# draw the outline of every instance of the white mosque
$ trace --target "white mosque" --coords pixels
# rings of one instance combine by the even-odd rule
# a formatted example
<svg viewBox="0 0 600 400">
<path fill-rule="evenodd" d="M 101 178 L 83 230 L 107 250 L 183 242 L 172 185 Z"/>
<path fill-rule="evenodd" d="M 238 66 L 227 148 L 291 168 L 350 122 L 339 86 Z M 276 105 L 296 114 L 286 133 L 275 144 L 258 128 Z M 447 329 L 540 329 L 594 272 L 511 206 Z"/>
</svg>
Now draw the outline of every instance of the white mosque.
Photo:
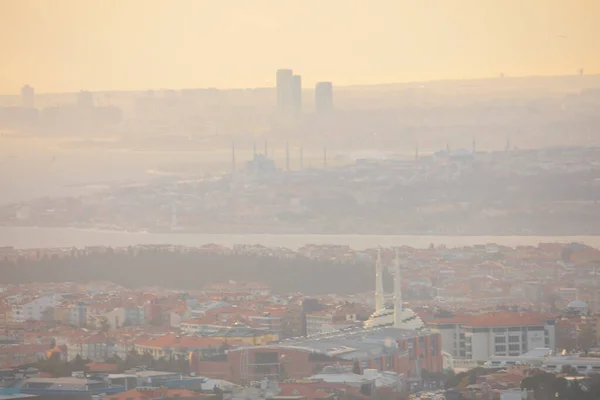
<svg viewBox="0 0 600 400">
<path fill-rule="evenodd" d="M 396 258 L 394 280 L 394 290 L 392 303 L 386 303 L 383 285 L 383 272 L 381 260 L 381 254 L 379 249 L 376 264 L 376 289 L 375 293 L 376 301 L 376 310 L 364 324 L 365 328 L 391 327 L 404 329 L 417 330 L 423 329 L 425 325 L 419 316 L 410 309 L 403 307 L 402 302 L 401 286 L 400 263 L 397 250 L 396 253 Z"/>
</svg>

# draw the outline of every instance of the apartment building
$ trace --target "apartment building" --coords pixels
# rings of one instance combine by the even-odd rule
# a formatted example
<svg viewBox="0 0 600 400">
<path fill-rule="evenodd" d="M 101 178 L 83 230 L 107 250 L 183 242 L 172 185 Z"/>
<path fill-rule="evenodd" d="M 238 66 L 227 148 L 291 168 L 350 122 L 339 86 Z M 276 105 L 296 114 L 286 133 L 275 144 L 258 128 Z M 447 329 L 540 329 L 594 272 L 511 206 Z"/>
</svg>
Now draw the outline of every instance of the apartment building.
<svg viewBox="0 0 600 400">
<path fill-rule="evenodd" d="M 486 361 L 494 355 L 507 356 L 518 356 L 537 348 L 547 348 L 554 349 L 556 344 L 555 317 L 531 312 L 523 313 L 497 312 L 471 316 L 461 316 L 430 321 L 431 329 L 440 333 L 443 350 L 457 358 L 471 359 L 479 361 Z"/>
</svg>

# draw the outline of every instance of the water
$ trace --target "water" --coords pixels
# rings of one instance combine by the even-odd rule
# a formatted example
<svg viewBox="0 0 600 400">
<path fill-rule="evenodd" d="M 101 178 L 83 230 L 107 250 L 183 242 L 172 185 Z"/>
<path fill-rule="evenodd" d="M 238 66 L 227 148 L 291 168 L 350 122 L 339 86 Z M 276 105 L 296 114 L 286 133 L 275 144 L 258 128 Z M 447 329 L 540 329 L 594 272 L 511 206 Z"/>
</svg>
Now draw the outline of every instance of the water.
<svg viewBox="0 0 600 400">
<path fill-rule="evenodd" d="M 102 246 L 121 247 L 140 244 L 167 244 L 191 246 L 199 246 L 211 243 L 228 246 L 236 244 L 258 244 L 270 247 L 280 246 L 295 249 L 306 244 L 324 244 L 347 245 L 357 250 L 382 246 L 396 246 L 405 245 L 417 248 L 425 248 L 432 244 L 439 245 L 443 244 L 449 247 L 471 246 L 477 244 L 494 243 L 513 247 L 519 245 L 536 245 L 541 242 L 582 243 L 595 247 L 600 247 L 600 236 L 440 236 L 390 235 L 331 235 L 309 234 L 224 234 L 176 233 L 135 233 L 63 228 L 0 227 L 0 246 L 10 246 L 21 248 L 68 247 Z"/>
</svg>

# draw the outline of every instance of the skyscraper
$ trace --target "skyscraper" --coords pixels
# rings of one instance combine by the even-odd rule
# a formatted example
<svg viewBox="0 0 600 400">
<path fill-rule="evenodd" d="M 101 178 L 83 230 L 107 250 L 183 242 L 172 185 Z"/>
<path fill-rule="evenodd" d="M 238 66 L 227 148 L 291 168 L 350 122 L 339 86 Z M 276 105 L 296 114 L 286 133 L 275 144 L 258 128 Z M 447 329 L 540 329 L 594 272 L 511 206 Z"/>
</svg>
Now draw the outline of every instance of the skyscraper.
<svg viewBox="0 0 600 400">
<path fill-rule="evenodd" d="M 292 91 L 293 85 L 293 71 L 290 69 L 279 69 L 276 76 L 277 102 L 277 107 L 280 112 L 287 112 L 292 109 L 293 99 Z"/>
<path fill-rule="evenodd" d="M 90 108 L 94 107 L 94 102 L 92 93 L 88 91 L 80 91 L 77 95 L 77 106 L 83 108 Z"/>
<path fill-rule="evenodd" d="M 315 90 L 315 100 L 316 112 L 319 114 L 325 114 L 330 113 L 333 109 L 333 87 L 331 82 L 317 82 Z"/>
<path fill-rule="evenodd" d="M 295 112 L 301 112 L 302 108 L 302 80 L 300 75 L 292 75 L 292 110 Z"/>
<path fill-rule="evenodd" d="M 35 104 L 35 93 L 34 88 L 28 85 L 26 85 L 21 88 L 21 98 L 22 106 L 28 108 L 34 108 Z"/>
</svg>

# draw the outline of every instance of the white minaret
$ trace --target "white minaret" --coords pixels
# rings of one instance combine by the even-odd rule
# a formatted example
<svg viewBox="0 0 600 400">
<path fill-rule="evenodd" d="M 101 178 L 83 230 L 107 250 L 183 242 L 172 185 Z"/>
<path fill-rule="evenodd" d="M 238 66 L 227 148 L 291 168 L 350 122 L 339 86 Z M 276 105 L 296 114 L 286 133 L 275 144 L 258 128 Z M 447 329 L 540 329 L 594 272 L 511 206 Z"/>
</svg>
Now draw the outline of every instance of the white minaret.
<svg viewBox="0 0 600 400">
<path fill-rule="evenodd" d="M 394 328 L 400 328 L 402 324 L 401 318 L 402 312 L 402 302 L 401 285 L 400 264 L 398 250 L 396 247 L 395 271 L 394 282 L 394 295 L 393 299 L 394 307 Z"/>
<path fill-rule="evenodd" d="M 375 312 L 377 313 L 383 310 L 385 306 L 384 290 L 383 285 L 383 277 L 381 261 L 381 250 L 379 247 L 378 249 L 376 265 L 376 288 L 375 292 L 376 302 L 376 308 Z"/>
</svg>

